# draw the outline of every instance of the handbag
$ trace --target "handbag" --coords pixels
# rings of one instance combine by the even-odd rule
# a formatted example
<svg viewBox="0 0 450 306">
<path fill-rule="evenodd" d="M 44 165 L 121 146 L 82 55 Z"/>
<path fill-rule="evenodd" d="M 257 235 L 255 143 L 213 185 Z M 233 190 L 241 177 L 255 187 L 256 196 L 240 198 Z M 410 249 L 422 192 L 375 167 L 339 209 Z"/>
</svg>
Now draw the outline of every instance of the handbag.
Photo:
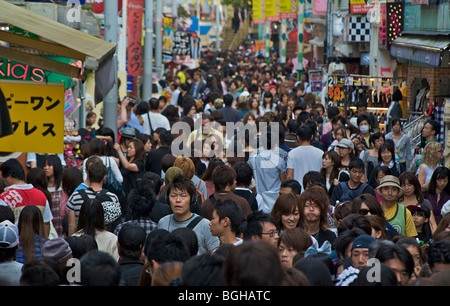
<svg viewBox="0 0 450 306">
<path fill-rule="evenodd" d="M 103 189 L 105 189 L 117 195 L 119 198 L 124 195 L 122 184 L 118 181 L 114 175 L 110 166 L 110 160 L 108 156 L 106 159 L 107 163 L 107 167 L 106 165 L 107 170 L 106 174 L 106 178 L 103 184 Z"/>
</svg>

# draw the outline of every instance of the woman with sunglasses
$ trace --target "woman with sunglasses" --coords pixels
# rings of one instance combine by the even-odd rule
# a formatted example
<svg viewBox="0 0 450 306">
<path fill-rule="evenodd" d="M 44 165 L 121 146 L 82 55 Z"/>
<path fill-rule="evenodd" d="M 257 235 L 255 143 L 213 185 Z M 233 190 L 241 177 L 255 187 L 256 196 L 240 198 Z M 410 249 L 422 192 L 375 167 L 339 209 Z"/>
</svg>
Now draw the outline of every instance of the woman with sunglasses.
<svg viewBox="0 0 450 306">
<path fill-rule="evenodd" d="M 370 194 L 362 194 L 354 199 L 353 198 L 352 205 L 352 213 L 357 214 L 364 216 L 376 216 L 380 217 L 384 220 L 386 220 L 385 218 L 383 209 L 376 197 Z M 392 239 L 396 235 L 398 235 L 394 228 L 390 226 L 389 222 L 385 221 L 385 233 L 388 240 Z"/>
<path fill-rule="evenodd" d="M 423 205 L 430 209 L 430 218 L 429 222 L 432 232 L 436 231 L 437 226 L 435 218 L 433 212 L 433 208 L 429 200 L 424 198 L 424 195 L 421 188 L 420 183 L 418 179 L 412 172 L 408 171 L 403 173 L 399 176 L 400 184 L 404 192 L 403 197 L 399 199 L 399 203 L 404 205 L 406 207 L 413 205 L 414 206 L 419 206 Z"/>
</svg>

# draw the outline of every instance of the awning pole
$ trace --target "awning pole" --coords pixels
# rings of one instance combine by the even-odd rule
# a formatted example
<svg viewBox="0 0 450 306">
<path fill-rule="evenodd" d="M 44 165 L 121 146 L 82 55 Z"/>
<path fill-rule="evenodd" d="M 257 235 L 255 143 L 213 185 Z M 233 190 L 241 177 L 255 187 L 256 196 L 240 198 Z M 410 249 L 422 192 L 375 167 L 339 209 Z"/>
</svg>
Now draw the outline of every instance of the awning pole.
<svg viewBox="0 0 450 306">
<path fill-rule="evenodd" d="M 117 47 L 113 57 L 113 69 L 115 76 L 114 80 L 114 84 L 112 88 L 109 93 L 105 96 L 104 101 L 104 126 L 110 128 L 114 131 L 117 141 L 117 110 L 118 96 L 117 73 Z M 118 19 L 117 15 L 118 9 L 118 0 L 109 0 L 105 2 L 104 6 L 105 24 L 105 33 L 104 37 L 106 41 L 113 43 L 117 45 L 118 41 Z"/>
</svg>

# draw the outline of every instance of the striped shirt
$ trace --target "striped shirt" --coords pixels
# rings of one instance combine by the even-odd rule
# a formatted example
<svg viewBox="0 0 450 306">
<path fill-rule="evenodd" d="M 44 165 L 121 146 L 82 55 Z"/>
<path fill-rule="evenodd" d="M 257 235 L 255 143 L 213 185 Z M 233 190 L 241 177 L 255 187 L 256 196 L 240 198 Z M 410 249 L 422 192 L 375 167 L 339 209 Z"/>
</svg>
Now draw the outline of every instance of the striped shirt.
<svg viewBox="0 0 450 306">
<path fill-rule="evenodd" d="M 117 196 L 113 192 L 106 191 L 106 193 L 100 197 L 104 211 L 105 223 L 110 224 L 121 216 L 121 208 L 119 200 Z M 101 191 L 97 192 L 90 188 L 86 188 L 88 189 L 83 189 L 73 192 L 68 201 L 65 207 L 70 211 L 74 211 L 76 218 L 78 218 L 84 199 L 81 192 L 86 192 L 89 199 L 93 199 L 97 196 L 99 196 Z"/>
</svg>

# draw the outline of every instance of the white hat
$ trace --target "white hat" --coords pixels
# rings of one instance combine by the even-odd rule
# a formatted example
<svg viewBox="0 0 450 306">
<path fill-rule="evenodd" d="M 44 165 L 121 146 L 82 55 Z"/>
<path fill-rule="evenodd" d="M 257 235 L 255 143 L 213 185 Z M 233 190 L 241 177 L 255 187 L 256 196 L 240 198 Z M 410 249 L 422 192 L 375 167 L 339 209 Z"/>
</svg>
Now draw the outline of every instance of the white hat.
<svg viewBox="0 0 450 306">
<path fill-rule="evenodd" d="M 448 200 L 442 207 L 441 212 L 441 216 L 443 216 L 448 213 L 450 212 L 450 200 Z"/>
</svg>

